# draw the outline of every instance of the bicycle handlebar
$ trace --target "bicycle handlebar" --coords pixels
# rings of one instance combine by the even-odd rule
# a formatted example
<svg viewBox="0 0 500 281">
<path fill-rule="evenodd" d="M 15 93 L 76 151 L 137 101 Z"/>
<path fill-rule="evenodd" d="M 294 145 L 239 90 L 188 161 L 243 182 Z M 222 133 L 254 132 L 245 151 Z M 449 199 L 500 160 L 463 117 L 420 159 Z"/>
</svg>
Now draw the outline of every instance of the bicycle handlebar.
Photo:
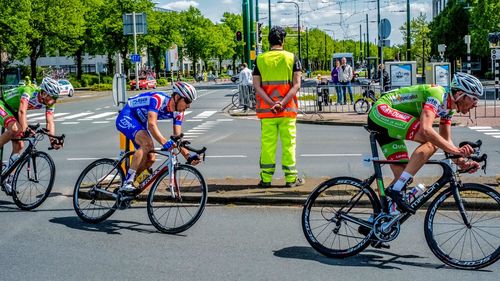
<svg viewBox="0 0 500 281">
<path fill-rule="evenodd" d="M 20 138 L 15 138 L 11 140 L 18 141 L 29 140 L 36 137 L 36 134 L 46 135 L 47 136 L 51 138 L 56 140 L 58 144 L 62 146 L 64 144 L 65 134 L 58 136 L 50 134 L 48 129 L 44 128 L 40 128 L 41 125 L 38 123 L 36 124 L 28 125 L 28 129 L 24 132 L 22 137 Z M 48 148 L 50 150 L 55 149 L 52 146 Z M 32 132 L 36 133 L 35 134 L 35 135 L 31 136 Z"/>
<path fill-rule="evenodd" d="M 201 156 L 203 161 L 205 160 L 205 153 L 207 149 L 206 147 L 202 147 L 201 149 L 196 149 L 190 146 L 189 147 L 190 142 L 182 139 L 184 135 L 182 132 L 180 135 L 174 136 L 175 135 L 170 136 L 170 139 L 174 141 L 176 144 L 178 148 L 184 148 Z M 163 151 L 167 151 L 166 150 L 162 148 L 161 150 Z"/>
</svg>

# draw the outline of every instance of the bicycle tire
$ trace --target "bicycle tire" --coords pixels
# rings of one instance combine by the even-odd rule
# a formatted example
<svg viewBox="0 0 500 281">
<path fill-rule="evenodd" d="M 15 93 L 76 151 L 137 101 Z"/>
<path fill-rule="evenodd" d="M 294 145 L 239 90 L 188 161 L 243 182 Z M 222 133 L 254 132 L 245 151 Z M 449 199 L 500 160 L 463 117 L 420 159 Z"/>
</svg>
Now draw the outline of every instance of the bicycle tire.
<svg viewBox="0 0 500 281">
<path fill-rule="evenodd" d="M 181 195 L 180 199 L 172 197 L 169 186 L 170 182 L 170 173 L 166 172 L 161 175 L 155 182 L 148 195 L 147 208 L 148 216 L 152 224 L 160 231 L 164 233 L 173 234 L 182 232 L 193 226 L 200 217 L 204 210 L 207 200 L 207 185 L 202 175 L 197 169 L 192 166 L 183 164 L 179 164 L 174 168 L 175 174 L 175 180 L 179 187 Z"/>
<path fill-rule="evenodd" d="M 117 165 L 117 161 L 110 159 L 103 158 L 95 161 L 88 165 L 81 173 L 76 182 L 73 194 L 73 206 L 77 215 L 84 221 L 90 223 L 98 223 L 103 221 L 112 215 L 116 210 L 116 199 L 109 195 L 95 191 L 95 189 L 98 185 L 109 191 L 114 192 L 118 190 L 122 184 L 125 178 L 123 170 Z"/>
<path fill-rule="evenodd" d="M 47 153 L 40 151 L 36 151 L 24 158 L 15 171 L 12 183 L 13 190 L 12 195 L 14 203 L 21 209 L 26 210 L 31 210 L 41 205 L 48 197 L 53 187 L 55 176 L 55 165 L 51 157 Z"/>
<path fill-rule="evenodd" d="M 428 245 L 435 256 L 444 263 L 453 267 L 463 269 L 479 269 L 495 263 L 500 257 L 500 194 L 492 188 L 484 185 L 472 183 L 467 183 L 459 188 L 460 200 L 464 207 L 466 215 L 470 218 L 470 228 L 465 225 L 456 204 L 453 189 L 449 188 L 440 193 L 429 206 L 425 219 L 424 224 L 425 237 Z M 475 252 L 473 246 L 476 242 L 479 247 Z M 483 254 L 485 257 L 474 257 L 474 254 L 479 255 Z M 442 228 L 454 228 L 443 232 Z M 487 206 L 489 207 L 489 211 L 482 210 Z M 459 240 L 454 244 L 455 239 Z M 464 253 L 464 248 L 468 251 Z M 445 240 L 444 242 L 440 243 L 441 240 Z M 475 227 L 479 228 L 474 231 Z M 463 238 L 463 242 L 459 239 Z M 487 256 L 485 251 L 489 253 Z"/>
<path fill-rule="evenodd" d="M 359 114 L 365 114 L 369 111 L 371 106 L 369 102 L 367 100 L 360 98 L 354 104 L 354 111 Z"/>
<path fill-rule="evenodd" d="M 232 99 L 232 103 L 233 107 L 238 108 L 239 108 L 240 104 L 239 103 L 239 92 L 237 92 L 233 94 Z"/>
<path fill-rule="evenodd" d="M 333 178 L 322 183 L 310 194 L 304 205 L 301 219 L 303 232 L 307 240 L 311 246 L 323 255 L 334 258 L 343 258 L 355 255 L 363 250 L 370 244 L 373 235 L 371 231 L 366 234 L 359 233 L 358 229 L 359 225 L 334 217 L 339 214 L 338 209 L 344 207 L 349 207 L 349 213 L 359 219 L 369 220 L 370 216 L 380 213 L 380 203 L 374 192 L 370 187 L 366 187 L 361 180 L 349 177 L 339 177 Z M 341 242 L 342 236 L 347 236 L 347 247 L 343 247 Z M 358 195 L 360 200 L 355 200 L 354 205 L 350 206 L 349 200 L 355 199 Z M 353 235 L 354 245 L 349 238 L 349 234 Z M 338 236 L 338 248 L 334 248 L 336 242 Z M 361 204 L 365 204 L 369 207 L 363 209 Z M 341 228 L 345 225 L 345 231 Z M 337 233 L 334 232 L 337 227 Z M 330 236 L 334 233 L 334 237 Z"/>
</svg>

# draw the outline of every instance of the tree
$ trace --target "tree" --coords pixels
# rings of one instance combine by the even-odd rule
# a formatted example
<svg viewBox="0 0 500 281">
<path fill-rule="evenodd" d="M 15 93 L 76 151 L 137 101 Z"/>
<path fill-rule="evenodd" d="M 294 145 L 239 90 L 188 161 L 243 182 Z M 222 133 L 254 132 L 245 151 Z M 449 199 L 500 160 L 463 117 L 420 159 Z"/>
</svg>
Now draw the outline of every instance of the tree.
<svg viewBox="0 0 500 281">
<path fill-rule="evenodd" d="M 417 58 L 417 64 L 421 62 L 424 55 L 424 61 L 428 61 L 429 57 L 430 57 L 431 45 L 429 24 L 426 21 L 426 15 L 420 14 L 417 18 L 413 18 L 410 23 L 411 29 L 410 39 L 411 47 L 411 53 Z M 407 34 L 406 23 L 405 23 L 399 28 L 403 38 L 406 38 Z M 406 43 L 401 46 L 401 50 L 406 54 L 407 48 Z"/>
<path fill-rule="evenodd" d="M 31 12 L 29 20 L 29 27 L 27 33 L 27 37 L 30 55 L 29 53 L 31 68 L 31 77 L 36 79 L 36 61 L 44 52 L 54 52 L 58 50 L 69 50 L 73 48 L 71 44 L 72 39 L 78 38 L 83 33 L 83 16 L 80 12 L 84 9 L 80 0 L 75 0 L 57 1 L 57 5 L 51 0 L 37 0 L 31 2 Z"/>
<path fill-rule="evenodd" d="M 445 44 L 447 48 L 444 56 L 452 63 L 451 72 L 454 72 L 456 67 L 456 59 L 466 56 L 466 47 L 463 38 L 468 32 L 469 16 L 465 8 L 465 4 L 463 1 L 455 0 L 449 0 L 447 5 L 443 11 L 437 16 L 434 19 L 430 24 L 431 54 L 438 57 L 437 44 Z"/>
<path fill-rule="evenodd" d="M 471 12 L 471 40 L 472 52 L 479 56 L 487 58 L 490 54 L 489 44 L 487 38 L 488 33 L 500 31 L 500 2 L 496 0 L 474 0 Z"/>
<path fill-rule="evenodd" d="M 223 69 L 222 68 L 222 60 L 231 58 L 235 53 L 234 49 L 236 45 L 234 40 L 234 36 L 232 31 L 227 25 L 223 24 L 217 24 L 212 26 L 210 30 L 209 43 L 205 49 L 206 53 L 205 58 L 217 58 L 219 62 L 219 70 Z"/>
<path fill-rule="evenodd" d="M 3 78 L 3 72 L 6 66 L 9 64 L 12 59 L 21 59 L 28 55 L 27 32 L 29 29 L 30 5 L 30 0 L 24 0 L 14 1 L 6 0 L 0 0 L 1 7 L 0 12 L 0 83 Z"/>
<path fill-rule="evenodd" d="M 232 33 L 229 38 L 233 39 L 234 45 L 233 50 L 234 48 L 233 61 L 232 65 L 234 71 L 236 67 L 235 64 L 236 59 L 243 60 L 243 55 L 244 41 L 237 42 L 235 39 L 236 33 L 238 31 L 243 32 L 243 18 L 241 14 L 236 14 L 225 12 L 221 21 L 224 25 L 228 26 Z"/>
</svg>

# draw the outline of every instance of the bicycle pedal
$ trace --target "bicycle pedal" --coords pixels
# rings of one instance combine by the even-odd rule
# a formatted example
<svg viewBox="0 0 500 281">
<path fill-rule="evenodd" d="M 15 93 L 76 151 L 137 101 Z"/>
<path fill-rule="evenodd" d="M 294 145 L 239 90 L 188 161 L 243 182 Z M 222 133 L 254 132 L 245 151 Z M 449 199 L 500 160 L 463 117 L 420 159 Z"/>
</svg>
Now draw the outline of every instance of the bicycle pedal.
<svg viewBox="0 0 500 281">
<path fill-rule="evenodd" d="M 371 243 L 371 247 L 378 249 L 382 249 L 380 248 L 386 249 L 390 249 L 390 245 L 387 243 L 385 243 L 381 241 L 376 240 L 378 241 L 372 241 Z"/>
</svg>

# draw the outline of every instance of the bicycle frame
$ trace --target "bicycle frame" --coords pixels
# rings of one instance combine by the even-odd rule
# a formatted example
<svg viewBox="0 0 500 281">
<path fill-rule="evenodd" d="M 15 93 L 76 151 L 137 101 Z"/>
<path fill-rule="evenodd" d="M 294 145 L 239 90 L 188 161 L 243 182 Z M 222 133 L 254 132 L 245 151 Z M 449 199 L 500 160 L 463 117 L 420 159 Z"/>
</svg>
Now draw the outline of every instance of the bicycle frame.
<svg viewBox="0 0 500 281">
<path fill-rule="evenodd" d="M 21 153 L 20 157 L 11 165 L 6 169 L 8 170 L 3 171 L 0 176 L 0 182 L 3 183 L 7 178 L 19 165 L 23 160 L 31 154 L 36 151 L 36 144 L 42 139 L 38 137 L 34 137 L 32 138 L 27 138 L 26 140 L 28 141 L 28 145 L 25 150 Z M 35 172 L 35 177 L 37 176 L 36 169 L 36 164 L 34 161 L 33 164 L 34 165 L 33 169 Z M 37 180 L 36 177 L 35 180 Z"/>
</svg>

